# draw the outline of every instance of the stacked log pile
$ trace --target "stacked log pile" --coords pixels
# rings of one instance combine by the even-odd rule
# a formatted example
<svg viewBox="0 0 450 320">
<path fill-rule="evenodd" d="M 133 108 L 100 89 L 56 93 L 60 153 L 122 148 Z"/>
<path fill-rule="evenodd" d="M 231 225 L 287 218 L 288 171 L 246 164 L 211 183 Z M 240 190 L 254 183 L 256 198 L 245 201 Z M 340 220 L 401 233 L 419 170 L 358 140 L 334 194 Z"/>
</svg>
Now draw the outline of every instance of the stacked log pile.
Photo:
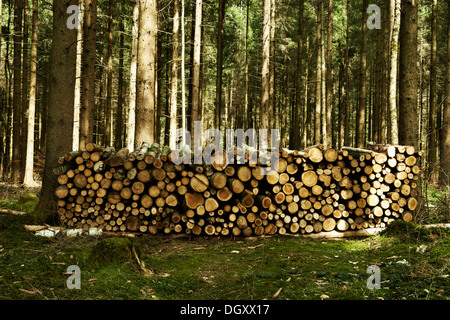
<svg viewBox="0 0 450 320">
<path fill-rule="evenodd" d="M 417 205 L 420 152 L 415 151 L 413 147 L 375 145 L 362 149 L 344 147 L 339 151 L 332 148 L 324 149 L 322 145 L 314 146 L 302 151 L 277 150 L 278 160 L 274 170 L 258 157 L 258 162 L 250 161 L 248 152 L 242 153 L 234 149 L 234 163 L 223 161 L 227 154 L 217 155 L 212 164 L 183 164 L 173 160 L 180 155 L 165 146 L 143 143 L 139 149 L 131 153 L 125 148 L 117 151 L 90 143 L 85 150 L 65 153 L 59 160 L 54 172 L 58 177 L 59 186 L 55 191 L 58 201 L 58 212 L 62 223 L 68 227 L 88 228 L 97 227 L 107 231 L 128 231 L 154 234 L 161 233 L 174 233 L 245 236 L 269 234 L 310 233 L 325 231 L 344 231 L 384 226 L 394 219 L 412 220 L 412 213 Z"/>
</svg>

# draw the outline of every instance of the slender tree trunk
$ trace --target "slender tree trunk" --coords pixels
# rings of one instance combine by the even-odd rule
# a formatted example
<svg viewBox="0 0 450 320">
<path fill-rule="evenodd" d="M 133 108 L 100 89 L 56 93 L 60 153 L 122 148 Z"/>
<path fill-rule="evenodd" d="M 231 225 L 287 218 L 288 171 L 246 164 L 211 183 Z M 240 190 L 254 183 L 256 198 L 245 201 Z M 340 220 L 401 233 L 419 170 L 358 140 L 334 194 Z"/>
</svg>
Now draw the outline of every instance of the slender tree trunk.
<svg viewBox="0 0 450 320">
<path fill-rule="evenodd" d="M 202 10 L 203 0 L 196 0 L 195 13 L 194 39 L 193 62 L 192 88 L 191 107 L 191 125 L 190 129 L 191 137 L 191 146 L 194 147 L 194 138 L 200 139 L 194 132 L 195 122 L 202 120 L 200 116 L 201 112 L 200 100 L 200 69 L 201 47 L 201 34 L 202 14 Z M 198 145 L 200 146 L 199 140 L 197 141 Z"/>
<path fill-rule="evenodd" d="M 371 75 L 374 80 L 374 86 L 373 105 L 373 109 L 372 113 L 369 113 L 369 118 L 371 114 L 372 116 L 371 136 L 372 135 L 371 141 L 380 142 L 380 118 L 382 106 L 381 104 L 382 78 L 382 71 L 384 68 L 372 66 L 372 71 Z M 383 39 L 384 33 L 383 31 L 385 27 L 383 23 L 382 30 L 377 30 L 376 45 L 376 49 L 375 66 L 383 66 L 383 61 L 382 52 L 386 50 L 383 46 Z"/>
<path fill-rule="evenodd" d="M 346 90 L 345 67 L 345 58 L 346 48 L 341 49 L 341 50 L 341 55 L 339 67 L 339 125 L 338 144 L 338 148 L 341 149 L 344 145 L 345 129 L 346 124 L 345 121 L 345 95 L 347 94 Z"/>
<path fill-rule="evenodd" d="M 346 90 L 344 100 L 344 110 L 345 114 L 344 119 L 345 124 L 344 127 L 344 145 L 348 146 L 351 144 L 350 133 L 350 81 L 349 58 L 349 20 L 350 14 L 349 16 L 350 6 L 350 0 L 346 0 L 346 35 L 345 56 L 344 60 L 345 78 Z"/>
<path fill-rule="evenodd" d="M 136 122 L 135 124 L 136 114 L 136 97 L 137 83 L 136 79 L 137 67 L 138 39 L 139 41 L 139 4 L 138 0 L 136 0 L 133 9 L 132 39 L 131 48 L 130 75 L 130 86 L 129 101 L 128 110 L 127 137 L 127 141 L 126 145 L 130 152 L 134 151 L 135 134 L 135 130 Z"/>
<path fill-rule="evenodd" d="M 36 186 L 33 176 L 34 150 L 34 135 L 35 121 L 36 99 L 36 82 L 37 74 L 36 76 L 37 64 L 37 51 L 38 29 L 38 0 L 33 0 L 32 13 L 32 29 L 31 50 L 30 73 L 30 94 L 28 112 L 27 149 L 26 147 L 26 161 L 24 179 L 24 185 L 29 186 Z"/>
<path fill-rule="evenodd" d="M 122 14 L 119 18 L 119 29 L 120 33 L 119 38 L 119 58 L 118 81 L 118 96 L 116 113 L 115 130 L 115 149 L 118 150 L 123 147 L 124 138 L 123 131 L 123 108 L 124 100 L 123 95 L 124 81 L 123 77 L 124 61 L 124 38 L 125 34 L 124 23 L 124 18 Z M 123 3 L 120 4 L 121 12 L 123 12 Z"/>
<path fill-rule="evenodd" d="M 440 167 L 439 178 L 440 186 L 444 188 L 450 186 L 450 2 L 448 2 L 447 31 L 447 55 L 446 78 L 446 84 L 445 88 L 446 96 L 443 106 L 443 122 L 442 131 L 441 148 Z"/>
<path fill-rule="evenodd" d="M 13 149 L 11 169 L 13 183 L 18 184 L 20 180 L 21 170 L 21 116 L 22 118 L 21 109 L 21 84 L 22 76 L 21 78 L 22 64 L 21 51 L 22 29 L 23 0 L 17 0 L 14 4 L 14 34 L 13 39 L 14 43 L 13 74 L 14 79 L 13 88 Z"/>
<path fill-rule="evenodd" d="M 383 1 L 381 5 L 382 15 L 383 48 L 381 53 L 382 57 L 382 67 L 380 71 L 381 83 L 380 109 L 380 113 L 377 131 L 378 131 L 379 143 L 387 143 L 387 119 L 388 109 L 389 101 L 388 103 L 389 74 L 389 51 L 390 47 L 389 42 L 389 35 L 390 31 L 389 22 L 390 10 L 388 2 Z"/>
<path fill-rule="evenodd" d="M 418 0 L 402 0 L 402 12 L 400 30 L 400 77 L 399 90 L 400 94 L 399 101 L 399 144 L 408 145 L 414 146 L 417 150 L 419 141 L 418 128 L 417 97 L 418 67 L 417 69 L 418 56 L 417 52 L 418 30 Z"/>
<path fill-rule="evenodd" d="M 2 161 L 3 173 L 3 179 L 7 181 L 10 167 L 10 158 L 11 154 L 10 150 L 11 142 L 11 120 L 12 110 L 11 106 L 10 108 L 5 108 L 5 127 L 4 131 L 5 135 L 4 144 L 4 153 Z M 6 39 L 5 56 L 5 63 L 4 65 L 6 89 L 6 105 L 11 105 L 11 88 L 12 84 L 11 77 L 9 56 L 10 56 L 10 42 L 11 34 L 4 35 Z M 8 14 L 7 29 L 10 30 L 11 21 L 13 16 L 11 13 L 13 6 L 9 2 L 8 9 Z"/>
<path fill-rule="evenodd" d="M 333 143 L 332 134 L 332 118 L 333 94 L 332 57 L 333 49 L 332 51 L 333 29 L 333 0 L 328 0 L 328 15 L 327 38 L 327 46 L 326 69 L 326 125 L 325 146 L 331 147 Z"/>
<path fill-rule="evenodd" d="M 152 143 L 155 141 L 155 101 L 156 50 L 157 20 L 156 0 L 139 0 L 139 10 L 140 14 L 139 29 L 138 54 L 137 63 L 137 83 L 136 106 L 135 148 L 139 147 L 143 142 Z"/>
<path fill-rule="evenodd" d="M 315 129 L 314 140 L 315 144 L 322 142 L 321 129 L 321 119 L 322 99 L 321 95 L 322 79 L 322 20 L 322 0 L 317 0 L 317 15 L 316 38 L 317 61 L 316 72 L 316 86 L 315 109 L 315 122 L 314 131 Z"/>
<path fill-rule="evenodd" d="M 297 59 L 296 82 L 296 98 L 294 106 L 292 121 L 292 134 L 290 138 L 292 139 L 292 143 L 290 143 L 290 149 L 300 150 L 301 138 L 301 129 L 300 129 L 302 102 L 302 66 L 303 44 L 303 20 L 304 4 L 304 0 L 300 0 L 299 3 L 298 23 L 297 44 Z"/>
<path fill-rule="evenodd" d="M 437 93 L 436 89 L 437 75 L 436 68 L 437 70 L 437 51 L 436 53 L 437 45 L 437 0 L 432 0 L 431 34 L 431 45 L 430 52 L 431 56 L 430 67 L 430 97 L 429 101 L 430 105 L 428 116 L 428 149 L 427 162 L 429 182 L 434 185 L 438 183 L 438 175 L 439 173 L 437 163 L 438 144 L 437 140 L 437 128 L 436 124 L 437 118 Z"/>
<path fill-rule="evenodd" d="M 185 5 L 184 0 L 181 0 L 181 31 L 182 37 L 181 60 L 181 78 L 182 100 L 182 144 L 183 146 L 187 145 L 188 141 L 186 139 L 187 120 L 186 117 L 186 91 L 185 82 L 186 84 L 185 75 L 185 28 L 184 30 L 185 16 L 184 14 L 185 10 Z"/>
<path fill-rule="evenodd" d="M 172 45 L 172 64 L 171 87 L 170 110 L 170 126 L 169 135 L 170 133 L 169 145 L 173 150 L 176 145 L 177 116 L 177 101 L 178 79 L 178 44 L 180 19 L 179 18 L 179 0 L 174 0 L 173 28 Z"/>
<path fill-rule="evenodd" d="M 359 79 L 360 83 L 359 92 L 359 103 L 357 111 L 356 120 L 356 128 L 355 145 L 359 148 L 363 148 L 365 144 L 365 115 L 367 95 L 366 92 L 366 67 L 367 69 L 366 46 L 367 40 L 366 36 L 367 24 L 366 26 L 367 18 L 367 14 L 368 0 L 363 0 L 362 13 L 363 11 L 362 20 L 362 32 L 361 36 L 360 59 L 360 74 Z"/>
<path fill-rule="evenodd" d="M 245 45 L 245 67 L 244 71 L 245 81 L 244 104 L 244 127 L 243 129 L 245 130 L 251 127 L 251 120 L 249 114 L 249 55 L 248 51 L 249 29 L 249 1 L 251 0 L 246 0 L 246 22 Z"/>
<path fill-rule="evenodd" d="M 112 71 L 113 53 L 112 55 L 113 43 L 113 0 L 109 0 L 108 7 L 109 5 L 108 24 L 108 34 L 107 49 L 107 63 L 106 72 L 107 76 L 106 99 L 106 111 L 104 116 L 105 120 L 105 137 L 104 141 L 106 146 L 111 146 L 112 121 L 112 84 L 113 80 Z"/>
<path fill-rule="evenodd" d="M 276 19 L 275 21 L 276 13 L 276 0 L 271 0 L 270 17 L 270 38 L 269 71 L 269 128 L 271 129 L 275 128 L 276 124 L 276 117 L 277 115 L 275 111 L 276 109 L 275 78 L 275 63 L 276 59 L 275 50 L 275 41 Z"/>
<path fill-rule="evenodd" d="M 155 130 L 155 135 L 154 142 L 161 144 L 161 123 L 162 101 L 162 97 L 161 93 L 162 85 L 162 37 L 158 37 L 156 34 L 156 45 L 155 68 Z M 157 25 L 160 25 L 159 20 L 159 16 L 157 13 Z M 156 7 L 156 12 L 158 12 L 158 1 Z M 161 22 L 161 28 L 164 28 L 162 24 Z"/>
<path fill-rule="evenodd" d="M 220 121 L 222 114 L 222 90 L 223 56 L 223 46 L 224 26 L 225 4 L 225 0 L 219 0 L 218 19 L 218 27 L 217 50 L 217 70 L 216 85 L 215 118 L 215 129 L 220 130 Z"/>
<path fill-rule="evenodd" d="M 262 59 L 262 72 L 261 87 L 262 89 L 260 115 L 260 129 L 269 129 L 269 111 L 270 107 L 269 103 L 270 95 L 270 72 L 269 68 L 270 58 L 270 24 L 271 4 L 271 0 L 264 0 L 263 27 Z"/>
<path fill-rule="evenodd" d="M 77 47 L 76 70 L 75 90 L 74 103 L 74 115 L 73 138 L 73 146 L 72 150 L 79 150 L 80 124 L 80 119 L 81 97 L 81 73 L 82 63 L 83 41 L 83 37 L 82 20 L 80 18 L 79 23 L 77 30 Z M 80 16 L 82 15 L 83 9 L 84 0 L 79 0 L 80 12 Z"/>
<path fill-rule="evenodd" d="M 304 95 L 303 121 L 302 123 L 303 127 L 301 128 L 302 132 L 302 136 L 303 146 L 305 147 L 310 144 L 311 134 L 310 106 L 309 99 L 310 99 L 309 94 L 310 91 L 308 82 L 309 80 L 309 72 L 310 50 L 310 39 L 308 34 L 306 37 L 306 46 L 305 51 L 306 57 L 305 66 Z"/>
<path fill-rule="evenodd" d="M 97 0 L 85 0 L 85 9 L 83 27 L 83 47 L 82 60 L 81 93 L 80 122 L 80 148 L 84 149 L 87 143 L 93 142 L 94 136 L 94 122 L 95 100 L 95 67 L 96 45 L 97 13 Z"/>
<path fill-rule="evenodd" d="M 46 139 L 46 157 L 43 180 L 43 184 L 38 205 L 35 210 L 35 216 L 44 216 L 47 223 L 52 224 L 56 223 L 57 217 L 57 203 L 54 192 L 58 184 L 56 177 L 53 173 L 53 168 L 59 157 L 72 147 L 73 123 L 74 92 L 76 69 L 76 45 L 77 33 L 76 29 L 70 29 L 66 27 L 67 15 L 66 11 L 68 5 L 78 5 L 78 0 L 53 0 L 53 21 L 52 44 L 50 59 L 50 72 L 51 76 L 50 93 L 50 98 L 47 113 L 47 123 L 48 129 Z"/>
<path fill-rule="evenodd" d="M 29 65 L 30 65 L 28 57 L 29 47 L 28 40 L 29 42 L 29 9 L 28 0 L 23 0 L 24 7 L 23 10 L 23 21 L 22 44 L 22 87 L 21 100 L 22 98 L 21 107 L 21 154 L 20 179 L 23 180 L 25 169 L 26 156 L 27 148 L 27 121 L 28 97 L 29 86 L 28 83 Z"/>
<path fill-rule="evenodd" d="M 401 0 L 393 0 L 392 3 L 395 7 L 393 8 L 394 12 L 393 26 L 392 30 L 392 37 L 390 47 L 390 65 L 389 88 L 389 103 L 391 130 L 391 144 L 398 144 L 398 119 L 397 96 L 397 80 L 398 58 L 398 47 L 399 35 L 400 21 L 401 17 L 400 10 Z"/>
</svg>

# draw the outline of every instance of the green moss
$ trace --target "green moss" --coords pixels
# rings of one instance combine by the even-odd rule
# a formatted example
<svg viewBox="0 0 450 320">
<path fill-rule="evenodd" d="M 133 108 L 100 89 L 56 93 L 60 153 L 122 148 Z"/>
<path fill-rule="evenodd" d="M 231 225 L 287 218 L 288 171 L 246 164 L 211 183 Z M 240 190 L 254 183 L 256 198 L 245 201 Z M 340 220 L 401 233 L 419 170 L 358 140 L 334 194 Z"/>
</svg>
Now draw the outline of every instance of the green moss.
<svg viewBox="0 0 450 320">
<path fill-rule="evenodd" d="M 382 236 L 394 237 L 401 241 L 409 243 L 426 242 L 431 242 L 443 237 L 449 234 L 449 231 L 443 228 L 427 228 L 423 226 L 415 224 L 411 222 L 407 222 L 400 220 L 396 220 L 389 224 L 387 228 L 381 232 Z"/>
<path fill-rule="evenodd" d="M 140 251 L 138 246 L 131 240 L 127 238 L 113 237 L 100 240 L 96 244 L 91 250 L 89 258 L 89 263 L 94 266 L 99 267 L 106 266 L 112 264 L 122 264 L 134 261 L 133 250 L 140 256 Z"/>
</svg>

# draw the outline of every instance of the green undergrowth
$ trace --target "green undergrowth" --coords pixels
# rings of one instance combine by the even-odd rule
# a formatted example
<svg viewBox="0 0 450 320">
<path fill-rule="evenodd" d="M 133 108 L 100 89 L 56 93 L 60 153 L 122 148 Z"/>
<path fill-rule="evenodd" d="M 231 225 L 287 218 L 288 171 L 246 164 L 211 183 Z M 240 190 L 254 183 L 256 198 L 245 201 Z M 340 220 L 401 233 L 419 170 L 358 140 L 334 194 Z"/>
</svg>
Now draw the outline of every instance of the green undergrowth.
<svg viewBox="0 0 450 320">
<path fill-rule="evenodd" d="M 53 238 L 38 237 L 22 228 L 29 217 L 0 215 L 0 299 L 188 299 L 270 299 L 282 287 L 277 299 L 281 300 L 326 299 L 395 299 L 450 299 L 450 237 L 447 231 L 439 229 L 426 230 L 414 224 L 402 223 L 391 224 L 383 234 L 361 239 L 331 240 L 320 240 L 289 236 L 276 236 L 260 238 L 254 241 L 228 238 L 215 238 L 171 239 L 160 237 L 143 236 L 132 239 L 102 238 L 82 236 L 75 238 L 60 236 Z M 66 282 L 68 278 L 67 267 L 77 265 L 81 271 L 81 289 L 67 289 Z M 373 264 L 380 268 L 381 288 L 372 290 L 367 287 L 367 268 Z M 130 245 L 135 247 L 146 267 L 152 271 L 152 275 L 143 275 L 129 251 Z"/>
<path fill-rule="evenodd" d="M 34 210 L 39 201 L 39 199 L 35 194 L 31 193 L 24 193 L 17 199 L 12 198 L 6 199 L 0 199 L 0 208 L 6 208 L 12 210 L 25 212 L 31 214 Z"/>
</svg>

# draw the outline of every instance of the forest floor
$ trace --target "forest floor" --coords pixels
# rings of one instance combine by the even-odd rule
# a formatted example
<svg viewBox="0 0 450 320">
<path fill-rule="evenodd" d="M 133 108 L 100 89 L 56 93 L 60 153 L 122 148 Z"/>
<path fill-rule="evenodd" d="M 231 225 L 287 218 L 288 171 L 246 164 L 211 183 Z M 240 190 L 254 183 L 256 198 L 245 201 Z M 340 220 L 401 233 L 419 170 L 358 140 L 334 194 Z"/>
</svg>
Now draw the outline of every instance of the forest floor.
<svg viewBox="0 0 450 320">
<path fill-rule="evenodd" d="M 38 198 L 31 195 L 37 191 L 1 187 L 0 189 L 0 206 L 28 212 L 23 216 L 0 215 L 0 300 L 18 299 L 55 300 L 91 299 L 98 300 L 139 300 L 144 299 L 159 300 L 217 300 L 243 300 L 270 299 L 278 292 L 277 300 L 353 299 L 370 300 L 414 300 L 419 299 L 450 300 L 450 230 L 438 228 L 427 229 L 415 224 L 400 222 L 391 224 L 382 234 L 361 239 L 321 240 L 287 236 L 262 237 L 252 241 L 229 238 L 216 238 L 170 239 L 166 237 L 143 236 L 128 240 L 133 246 L 139 249 L 141 258 L 154 275 L 144 276 L 133 259 L 121 259 L 99 262 L 91 258 L 105 238 L 84 236 L 74 237 L 58 236 L 51 238 L 40 237 L 24 230 L 23 225 L 32 223 L 32 212 Z M 432 223 L 448 222 L 448 202 L 441 204 L 449 196 L 433 189 L 428 200 L 434 211 Z M 67 268 L 71 265 L 79 265 L 81 278 L 81 290 L 71 290 L 67 288 Z M 381 289 L 369 289 L 366 282 L 370 275 L 366 270 L 373 265 L 380 267 Z"/>
</svg>

